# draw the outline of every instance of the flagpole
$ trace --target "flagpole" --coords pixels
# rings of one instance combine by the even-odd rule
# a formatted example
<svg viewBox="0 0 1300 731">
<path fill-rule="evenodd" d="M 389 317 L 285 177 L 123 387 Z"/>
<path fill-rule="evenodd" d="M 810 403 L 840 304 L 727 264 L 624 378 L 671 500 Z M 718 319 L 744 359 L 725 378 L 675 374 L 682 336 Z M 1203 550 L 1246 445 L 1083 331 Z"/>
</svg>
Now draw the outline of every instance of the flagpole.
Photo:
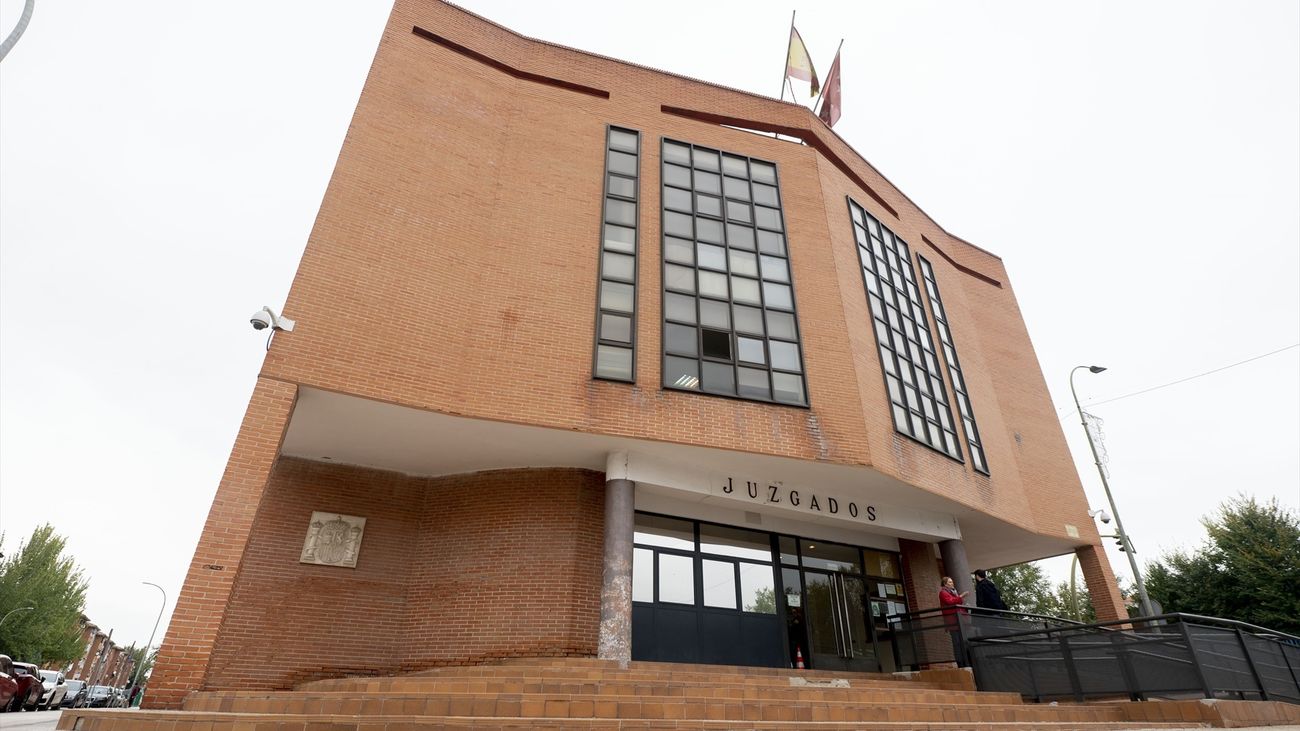
<svg viewBox="0 0 1300 731">
<path fill-rule="evenodd" d="M 792 14 L 790 30 L 787 35 L 787 55 L 783 64 L 783 78 L 781 88 L 780 101 L 784 101 L 784 92 L 788 83 L 788 78 L 787 71 L 789 66 L 790 46 L 790 38 L 793 33 L 794 29 L 795 16 L 796 10 L 792 10 Z"/>
<path fill-rule="evenodd" d="M 817 115 L 817 108 L 822 102 L 823 97 L 830 80 L 829 72 L 828 71 L 827 81 L 828 83 L 823 84 L 821 89 L 812 109 L 813 113 Z M 834 63 L 834 59 L 838 59 L 839 54 L 843 44 L 844 40 L 843 37 L 840 42 L 835 55 L 833 58 L 833 65 Z"/>
</svg>

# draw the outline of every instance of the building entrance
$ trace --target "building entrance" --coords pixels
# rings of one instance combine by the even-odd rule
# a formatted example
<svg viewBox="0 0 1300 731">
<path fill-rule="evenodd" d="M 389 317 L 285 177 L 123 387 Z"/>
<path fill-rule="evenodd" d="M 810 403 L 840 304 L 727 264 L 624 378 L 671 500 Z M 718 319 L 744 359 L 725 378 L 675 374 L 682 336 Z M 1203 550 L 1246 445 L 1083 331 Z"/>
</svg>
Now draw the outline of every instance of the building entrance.
<svg viewBox="0 0 1300 731">
<path fill-rule="evenodd" d="M 897 554 L 882 551 L 637 512 L 634 539 L 632 657 L 638 660 L 795 667 L 801 657 L 806 667 L 864 672 L 894 669 L 885 616 L 906 611 Z"/>
</svg>

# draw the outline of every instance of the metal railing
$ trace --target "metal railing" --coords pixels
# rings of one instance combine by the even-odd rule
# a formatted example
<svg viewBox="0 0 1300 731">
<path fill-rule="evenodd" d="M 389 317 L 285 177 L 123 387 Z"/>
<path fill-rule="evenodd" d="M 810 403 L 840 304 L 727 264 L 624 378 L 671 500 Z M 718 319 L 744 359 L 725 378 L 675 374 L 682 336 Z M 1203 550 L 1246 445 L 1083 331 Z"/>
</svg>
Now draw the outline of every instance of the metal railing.
<svg viewBox="0 0 1300 731">
<path fill-rule="evenodd" d="M 1133 699 L 1192 697 L 1274 700 L 1300 703 L 1300 637 L 1236 621 L 1178 613 L 1084 625 L 1059 618 L 969 608 L 969 613 L 945 614 L 939 609 L 889 617 L 896 629 L 893 640 L 898 663 L 912 667 L 949 661 L 971 666 L 979 690 L 1017 692 L 1032 700 L 1108 698 L 1125 697 Z"/>
</svg>

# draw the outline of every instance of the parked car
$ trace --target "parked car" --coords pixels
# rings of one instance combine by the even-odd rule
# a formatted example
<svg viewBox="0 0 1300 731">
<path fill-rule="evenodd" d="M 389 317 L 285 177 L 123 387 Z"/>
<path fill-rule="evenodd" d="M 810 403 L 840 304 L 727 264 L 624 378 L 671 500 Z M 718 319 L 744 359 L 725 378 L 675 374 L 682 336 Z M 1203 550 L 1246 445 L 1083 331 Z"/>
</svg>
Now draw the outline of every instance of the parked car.
<svg viewBox="0 0 1300 731">
<path fill-rule="evenodd" d="M 84 705 L 93 708 L 97 707 L 102 708 L 109 707 L 113 694 L 113 690 L 110 686 L 97 685 L 90 686 L 86 700 Z"/>
<path fill-rule="evenodd" d="M 17 702 L 11 705 L 11 710 L 36 710 L 44 690 L 37 666 L 23 662 L 12 662 L 18 684 Z"/>
<path fill-rule="evenodd" d="M 76 708 L 85 705 L 86 698 L 88 694 L 89 687 L 85 681 L 76 679 L 70 679 L 66 681 L 67 691 L 60 705 L 64 708 Z"/>
<path fill-rule="evenodd" d="M 9 711 L 18 695 L 18 683 L 15 676 L 16 672 L 9 656 L 0 654 L 0 712 Z"/>
<path fill-rule="evenodd" d="M 39 710 L 49 710 L 59 708 L 67 692 L 66 680 L 63 673 L 55 670 L 40 670 L 39 674 L 42 680 L 43 690 L 42 696 L 39 702 Z"/>
</svg>

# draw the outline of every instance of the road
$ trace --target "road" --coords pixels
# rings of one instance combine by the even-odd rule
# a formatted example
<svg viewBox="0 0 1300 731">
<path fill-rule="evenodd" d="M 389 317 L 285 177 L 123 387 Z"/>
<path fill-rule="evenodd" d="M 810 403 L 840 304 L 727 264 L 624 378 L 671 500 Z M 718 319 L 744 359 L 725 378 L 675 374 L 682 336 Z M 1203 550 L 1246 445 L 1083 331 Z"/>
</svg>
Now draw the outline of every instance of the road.
<svg viewBox="0 0 1300 731">
<path fill-rule="evenodd" d="M 0 729 L 11 729 L 25 731 L 53 731 L 56 726 L 61 715 L 61 711 L 53 712 L 46 711 L 42 712 L 31 712 L 9 713 L 0 714 Z"/>
</svg>

